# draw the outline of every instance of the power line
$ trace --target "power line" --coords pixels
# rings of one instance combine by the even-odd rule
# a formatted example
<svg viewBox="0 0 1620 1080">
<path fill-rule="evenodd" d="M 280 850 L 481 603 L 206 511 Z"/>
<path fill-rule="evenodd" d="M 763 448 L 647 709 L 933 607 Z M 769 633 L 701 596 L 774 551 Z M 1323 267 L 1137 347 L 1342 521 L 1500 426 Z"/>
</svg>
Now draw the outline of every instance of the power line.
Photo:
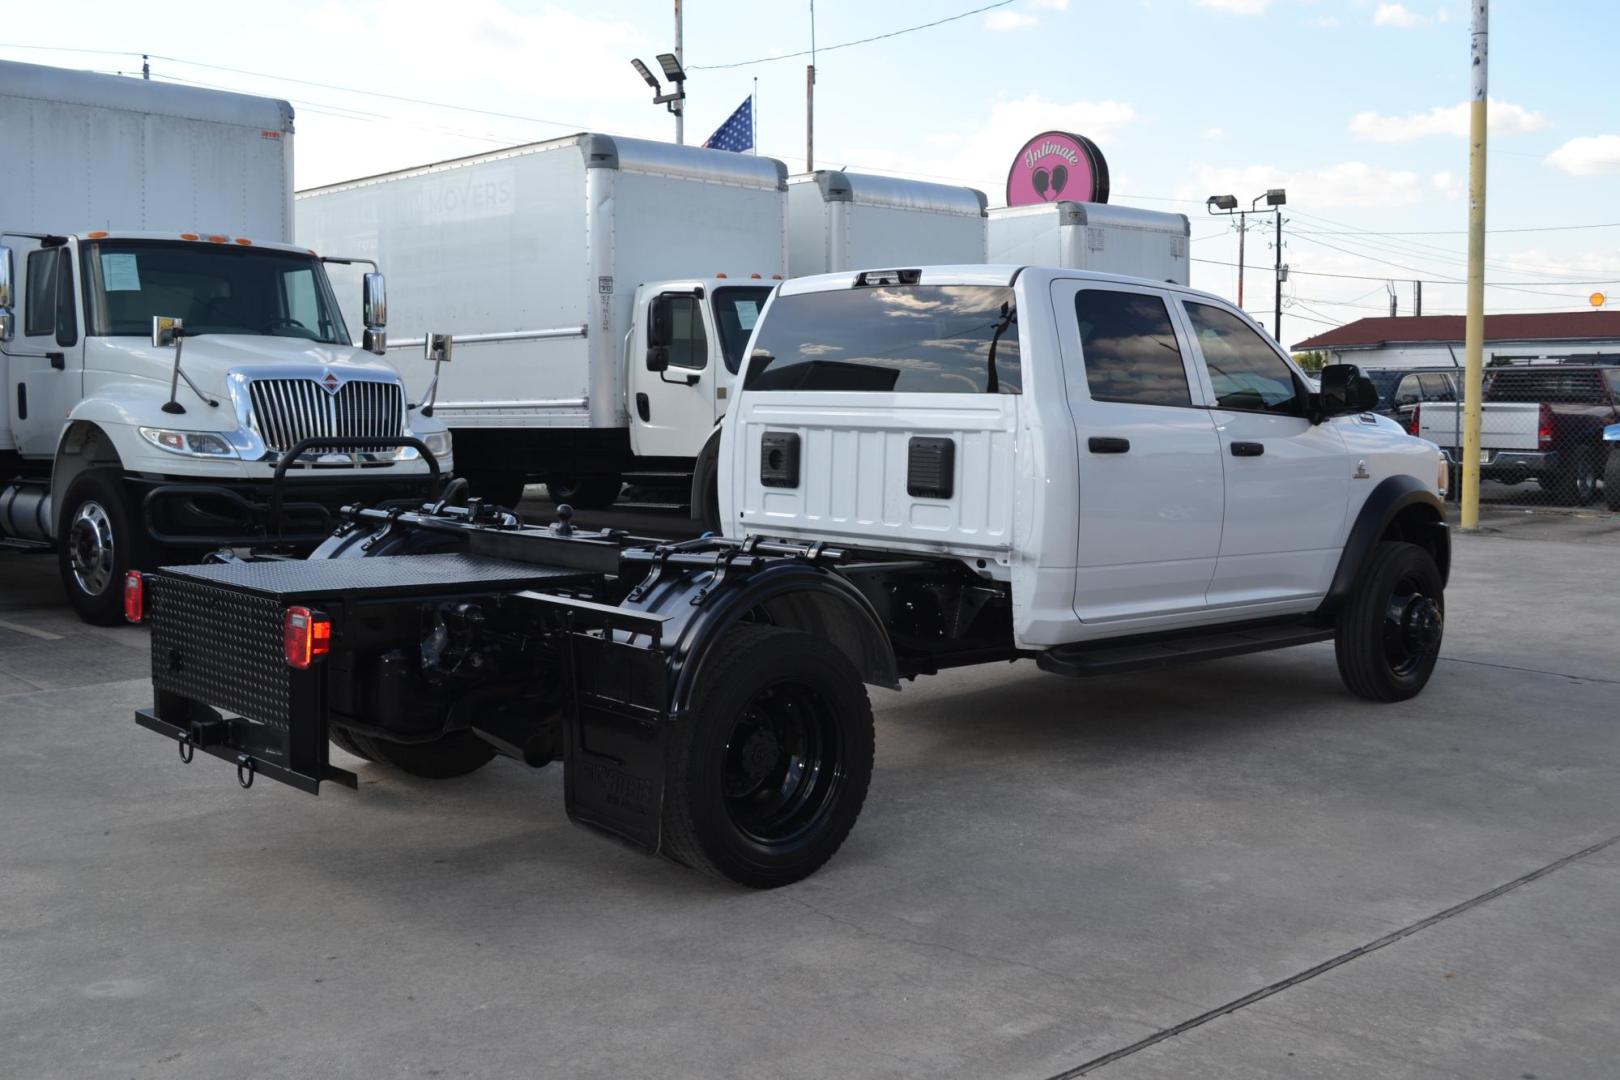
<svg viewBox="0 0 1620 1080">
<path fill-rule="evenodd" d="M 1015 0 L 999 0 L 989 4 L 940 19 L 860 39 L 827 46 L 749 60 L 711 65 L 687 65 L 687 70 L 718 70 L 750 66 L 832 51 L 870 43 L 932 28 L 1011 4 Z"/>
</svg>

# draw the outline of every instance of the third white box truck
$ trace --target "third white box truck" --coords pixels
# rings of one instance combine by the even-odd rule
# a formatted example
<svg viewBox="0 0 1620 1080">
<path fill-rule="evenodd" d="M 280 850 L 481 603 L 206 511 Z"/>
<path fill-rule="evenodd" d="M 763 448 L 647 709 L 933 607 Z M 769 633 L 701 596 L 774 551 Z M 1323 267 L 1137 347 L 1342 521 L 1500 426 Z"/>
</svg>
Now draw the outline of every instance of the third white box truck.
<svg viewBox="0 0 1620 1080">
<path fill-rule="evenodd" d="M 1061 201 L 1026 206 L 999 208 L 988 212 L 989 262 L 1045 266 L 1121 274 L 1183 285 L 1189 284 L 1189 245 L 1190 223 L 1186 215 L 1097 203 Z"/>
</svg>

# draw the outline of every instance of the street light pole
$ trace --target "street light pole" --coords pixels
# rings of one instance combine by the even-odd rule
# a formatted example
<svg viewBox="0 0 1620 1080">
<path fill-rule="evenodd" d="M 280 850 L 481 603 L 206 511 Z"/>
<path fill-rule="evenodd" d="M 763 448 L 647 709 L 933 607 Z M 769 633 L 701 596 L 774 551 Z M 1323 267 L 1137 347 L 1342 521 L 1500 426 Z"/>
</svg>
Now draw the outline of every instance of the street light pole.
<svg viewBox="0 0 1620 1080">
<path fill-rule="evenodd" d="M 1239 230 L 1240 235 L 1237 292 L 1237 304 L 1241 309 L 1244 305 L 1244 278 L 1246 234 L 1246 212 L 1239 212 L 1238 215 L 1240 219 Z"/>
<path fill-rule="evenodd" d="M 674 0 L 674 24 L 675 40 L 674 55 L 684 71 L 682 0 Z M 675 125 L 676 131 L 675 140 L 677 145 L 684 145 L 684 99 L 675 113 Z M 684 83 L 681 88 L 684 92 Z"/>
<path fill-rule="evenodd" d="M 1276 208 L 1275 229 L 1274 292 L 1274 337 L 1280 344 L 1281 340 L 1280 322 L 1281 318 L 1282 264 L 1282 218 L 1280 205 Z"/>
</svg>

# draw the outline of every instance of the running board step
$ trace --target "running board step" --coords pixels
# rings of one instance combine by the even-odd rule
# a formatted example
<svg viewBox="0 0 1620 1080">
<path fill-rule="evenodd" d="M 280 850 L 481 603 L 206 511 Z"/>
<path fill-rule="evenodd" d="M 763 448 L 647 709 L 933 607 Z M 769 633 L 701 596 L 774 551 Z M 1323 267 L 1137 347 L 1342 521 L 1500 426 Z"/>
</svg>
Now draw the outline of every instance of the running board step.
<svg viewBox="0 0 1620 1080">
<path fill-rule="evenodd" d="M 1334 629 L 1315 623 L 1290 622 L 1255 624 L 1244 627 L 1226 627 L 1177 635 L 1099 643 L 1061 646 L 1039 653 L 1036 658 L 1039 667 L 1046 671 L 1072 677 L 1088 677 L 1155 668 L 1271 650 L 1334 639 Z"/>
</svg>

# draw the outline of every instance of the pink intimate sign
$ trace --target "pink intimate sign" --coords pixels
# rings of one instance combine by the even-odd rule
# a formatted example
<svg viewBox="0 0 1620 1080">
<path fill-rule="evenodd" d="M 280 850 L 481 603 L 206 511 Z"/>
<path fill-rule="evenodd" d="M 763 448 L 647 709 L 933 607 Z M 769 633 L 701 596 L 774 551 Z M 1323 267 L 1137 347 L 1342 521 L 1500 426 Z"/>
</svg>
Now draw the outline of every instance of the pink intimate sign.
<svg viewBox="0 0 1620 1080">
<path fill-rule="evenodd" d="M 1029 140 L 1019 152 L 1008 174 L 1006 196 L 1007 206 L 1019 206 L 1064 200 L 1102 203 L 1107 201 L 1109 183 L 1106 161 L 1097 146 L 1086 137 L 1067 132 L 1047 131 Z"/>
</svg>

